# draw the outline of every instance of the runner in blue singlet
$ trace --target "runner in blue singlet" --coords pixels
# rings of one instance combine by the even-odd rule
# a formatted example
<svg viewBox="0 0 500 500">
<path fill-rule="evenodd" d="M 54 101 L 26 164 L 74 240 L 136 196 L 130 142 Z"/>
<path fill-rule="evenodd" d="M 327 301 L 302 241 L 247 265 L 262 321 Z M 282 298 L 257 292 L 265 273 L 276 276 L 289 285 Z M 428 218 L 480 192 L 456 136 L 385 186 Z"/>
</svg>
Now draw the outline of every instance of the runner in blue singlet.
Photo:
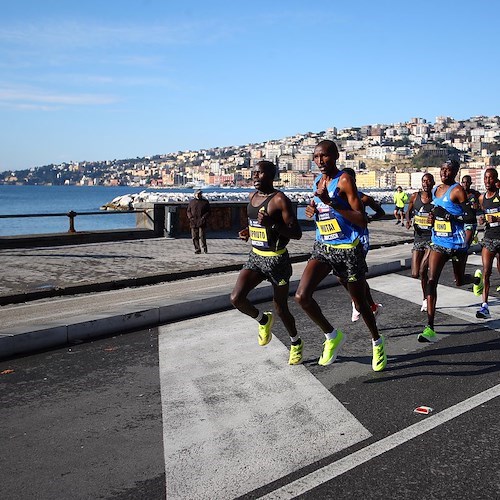
<svg viewBox="0 0 500 500">
<path fill-rule="evenodd" d="M 427 289 L 427 325 L 418 336 L 418 342 L 437 342 L 437 337 L 434 328 L 434 321 L 437 296 L 437 286 L 443 268 L 447 260 L 451 259 L 455 278 L 455 285 L 462 286 L 465 282 L 465 269 L 467 258 L 467 246 L 464 223 L 469 223 L 475 217 L 470 214 L 467 202 L 467 196 L 463 187 L 455 181 L 461 164 L 456 160 L 448 160 L 441 166 L 440 173 L 442 184 L 433 189 L 433 202 L 434 207 L 428 218 L 429 222 L 432 226 L 431 247 L 429 258 L 429 271 Z"/>
<path fill-rule="evenodd" d="M 295 296 L 297 302 L 314 322 L 320 327 L 326 338 L 321 357 L 317 363 L 323 367 L 334 362 L 345 340 L 345 333 L 336 328 L 327 320 L 313 296 L 318 285 L 332 271 L 345 286 L 371 333 L 373 350 L 372 367 L 374 371 L 382 371 L 387 363 L 383 337 L 379 335 L 374 315 L 366 297 L 366 278 L 367 266 L 360 237 L 367 224 L 363 206 L 358 194 L 356 185 L 351 176 L 338 170 L 336 164 L 339 154 L 336 144 L 332 141 L 324 140 L 315 147 L 313 159 L 322 173 L 315 179 L 313 204 L 306 207 L 306 217 L 315 217 L 317 227 L 315 243 L 309 260 L 304 271 Z"/>
</svg>

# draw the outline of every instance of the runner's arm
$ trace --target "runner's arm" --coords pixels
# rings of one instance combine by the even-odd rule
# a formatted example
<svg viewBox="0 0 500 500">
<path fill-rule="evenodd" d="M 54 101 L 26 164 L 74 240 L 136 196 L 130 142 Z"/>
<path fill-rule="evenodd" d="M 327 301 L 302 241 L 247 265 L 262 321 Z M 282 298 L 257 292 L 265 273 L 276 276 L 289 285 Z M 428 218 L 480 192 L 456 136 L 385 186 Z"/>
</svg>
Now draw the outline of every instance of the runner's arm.
<svg viewBox="0 0 500 500">
<path fill-rule="evenodd" d="M 273 198 L 269 204 L 270 216 L 272 220 L 272 224 L 271 227 L 285 237 L 292 239 L 300 239 L 302 236 L 302 230 L 294 211 L 291 201 L 287 196 L 280 192 Z M 277 216 L 281 213 L 281 217 Z"/>
</svg>

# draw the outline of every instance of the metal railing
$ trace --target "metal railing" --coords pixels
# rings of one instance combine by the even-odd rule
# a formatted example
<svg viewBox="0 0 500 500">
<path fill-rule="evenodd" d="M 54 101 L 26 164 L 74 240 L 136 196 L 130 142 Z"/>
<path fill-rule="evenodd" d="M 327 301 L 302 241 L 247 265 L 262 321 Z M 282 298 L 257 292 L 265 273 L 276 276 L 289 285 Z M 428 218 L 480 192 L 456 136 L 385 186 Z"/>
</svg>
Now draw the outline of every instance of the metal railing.
<svg viewBox="0 0 500 500">
<path fill-rule="evenodd" d="M 69 221 L 69 226 L 68 233 L 76 233 L 75 226 L 75 218 L 78 216 L 101 215 L 130 214 L 139 213 L 143 213 L 152 220 L 145 209 L 140 209 L 136 210 L 127 210 L 105 211 L 83 212 L 70 211 L 66 213 L 56 213 L 34 214 L 0 214 L 0 219 L 23 218 L 57 217 L 68 217 Z"/>
</svg>

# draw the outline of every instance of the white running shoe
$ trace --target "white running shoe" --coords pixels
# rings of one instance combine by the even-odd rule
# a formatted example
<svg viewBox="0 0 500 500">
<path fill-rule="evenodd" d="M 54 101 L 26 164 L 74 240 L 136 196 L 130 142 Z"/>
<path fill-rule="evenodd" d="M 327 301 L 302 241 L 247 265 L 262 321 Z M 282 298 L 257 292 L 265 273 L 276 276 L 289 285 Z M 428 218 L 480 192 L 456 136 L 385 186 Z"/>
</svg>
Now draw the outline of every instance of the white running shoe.
<svg viewBox="0 0 500 500">
<path fill-rule="evenodd" d="M 358 321 L 360 317 L 360 313 L 356 308 L 354 302 L 352 302 L 352 315 L 351 319 L 353 323 L 354 322 Z"/>
<path fill-rule="evenodd" d="M 372 308 L 373 313 L 375 317 L 376 317 L 382 313 L 383 306 L 381 305 L 383 304 L 375 304 L 375 309 Z"/>
</svg>

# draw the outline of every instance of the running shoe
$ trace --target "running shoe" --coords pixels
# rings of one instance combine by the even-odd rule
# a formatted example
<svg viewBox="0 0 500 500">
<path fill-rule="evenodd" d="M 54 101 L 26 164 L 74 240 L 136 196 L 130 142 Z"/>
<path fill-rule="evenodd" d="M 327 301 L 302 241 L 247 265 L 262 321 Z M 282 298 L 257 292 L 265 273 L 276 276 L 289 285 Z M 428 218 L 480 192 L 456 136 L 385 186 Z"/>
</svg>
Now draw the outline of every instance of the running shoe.
<svg viewBox="0 0 500 500">
<path fill-rule="evenodd" d="M 352 302 L 352 316 L 351 318 L 352 322 L 355 322 L 359 320 L 360 316 L 360 312 L 356 310 L 355 304 L 356 303 Z"/>
<path fill-rule="evenodd" d="M 478 268 L 475 272 L 474 277 L 473 291 L 474 295 L 479 296 L 482 294 L 484 286 L 482 271 Z"/>
<path fill-rule="evenodd" d="M 264 312 L 263 315 L 268 317 L 267 323 L 264 325 L 259 324 L 258 342 L 260 346 L 265 346 L 271 341 L 272 337 L 271 329 L 273 325 L 274 321 L 272 312 Z"/>
<path fill-rule="evenodd" d="M 482 305 L 480 309 L 476 312 L 476 318 L 485 319 L 491 318 L 491 317 L 488 305 Z"/>
<path fill-rule="evenodd" d="M 423 299 L 422 304 L 420 311 L 423 312 L 427 312 L 427 299 Z"/>
<path fill-rule="evenodd" d="M 437 342 L 437 337 L 436 333 L 431 327 L 427 325 L 423 331 L 423 332 L 419 334 L 417 338 L 419 342 Z"/>
<path fill-rule="evenodd" d="M 318 365 L 325 366 L 332 364 L 336 359 L 341 347 L 345 342 L 345 335 L 339 330 L 337 330 L 337 336 L 333 339 L 328 339 L 323 343 L 324 347 L 323 352 L 318 362 Z"/>
<path fill-rule="evenodd" d="M 302 354 L 304 343 L 302 339 L 301 339 L 299 344 L 295 345 L 292 344 L 290 348 L 289 363 L 289 365 L 296 365 L 301 363 L 302 359 Z"/>
<path fill-rule="evenodd" d="M 381 336 L 381 342 L 377 345 L 373 345 L 372 369 L 377 372 L 384 370 L 387 364 L 387 356 L 385 350 L 385 340 L 383 336 Z"/>
</svg>

